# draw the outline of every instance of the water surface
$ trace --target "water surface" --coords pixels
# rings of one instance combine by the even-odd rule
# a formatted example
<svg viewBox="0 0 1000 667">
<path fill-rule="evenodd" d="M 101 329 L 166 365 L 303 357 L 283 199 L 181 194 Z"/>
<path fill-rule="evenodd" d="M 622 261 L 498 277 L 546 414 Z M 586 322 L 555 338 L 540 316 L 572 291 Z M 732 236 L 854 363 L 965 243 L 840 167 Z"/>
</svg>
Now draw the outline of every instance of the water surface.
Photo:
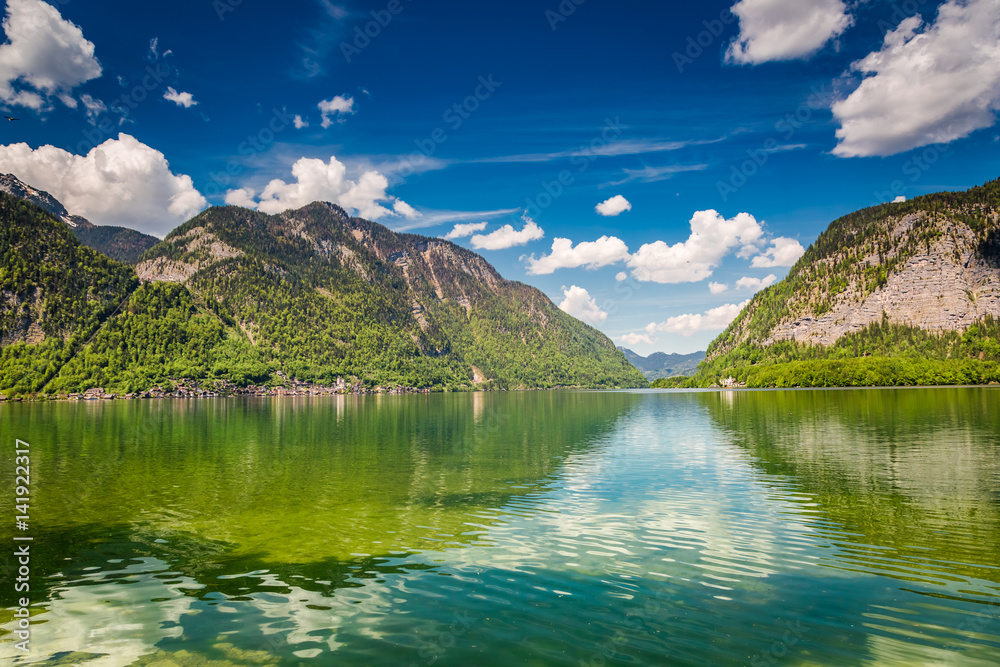
<svg viewBox="0 0 1000 667">
<path fill-rule="evenodd" d="M 12 647 L 11 549 L 0 552 L 0 657 L 22 664 L 167 665 L 997 665 L 1000 652 L 1000 392 L 986 388 L 767 392 L 545 392 L 417 396 L 27 404 L 0 406 L 0 435 L 10 453 L 15 436 L 32 444 L 32 651 L 26 657 Z M 1 466 L 0 516 L 13 516 L 13 454 Z M 12 545 L 12 522 L 1 523 L 0 540 Z"/>
</svg>

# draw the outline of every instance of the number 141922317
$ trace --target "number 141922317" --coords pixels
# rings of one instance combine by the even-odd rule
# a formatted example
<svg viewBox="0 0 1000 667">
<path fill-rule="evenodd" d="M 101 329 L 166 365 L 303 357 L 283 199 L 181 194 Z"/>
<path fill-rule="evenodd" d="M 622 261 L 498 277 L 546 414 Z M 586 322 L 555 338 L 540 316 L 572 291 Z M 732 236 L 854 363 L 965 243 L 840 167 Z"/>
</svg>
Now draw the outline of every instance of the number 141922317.
<svg viewBox="0 0 1000 667">
<path fill-rule="evenodd" d="M 29 444 L 18 439 L 16 442 L 15 474 L 16 476 L 15 485 L 16 504 L 15 509 L 22 517 L 18 517 L 19 521 L 27 521 L 28 517 L 30 489 L 30 469 Z"/>
</svg>

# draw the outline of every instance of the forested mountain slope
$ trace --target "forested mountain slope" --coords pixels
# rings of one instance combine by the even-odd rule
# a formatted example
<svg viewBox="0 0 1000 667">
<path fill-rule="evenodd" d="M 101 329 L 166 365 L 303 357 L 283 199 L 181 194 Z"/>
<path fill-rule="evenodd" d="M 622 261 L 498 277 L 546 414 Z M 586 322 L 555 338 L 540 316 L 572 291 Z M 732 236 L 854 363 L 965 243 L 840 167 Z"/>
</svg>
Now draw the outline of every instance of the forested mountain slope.
<svg viewBox="0 0 1000 667">
<path fill-rule="evenodd" d="M 72 354 L 128 296 L 140 283 L 132 269 L 80 244 L 66 225 L 38 207 L 15 196 L 0 192 L 0 389 L 16 388 L 24 393 L 40 389 Z"/>
<path fill-rule="evenodd" d="M 96 250 L 117 261 L 134 265 L 142 254 L 158 242 L 157 238 L 128 228 L 115 226 L 98 226 L 79 216 L 70 214 L 60 202 L 48 193 L 34 188 L 22 182 L 12 174 L 0 174 L 0 193 L 6 193 L 36 205 L 68 225 L 76 237 L 85 245 Z"/>
<path fill-rule="evenodd" d="M 131 265 L 135 265 L 146 251 L 158 243 L 159 239 L 132 229 L 123 227 L 98 225 L 92 225 L 88 227 L 79 226 L 73 229 L 73 233 L 83 244 L 100 252 L 113 259 Z"/>
<path fill-rule="evenodd" d="M 984 381 L 992 379 L 992 362 L 999 361 L 996 320 L 1000 312 L 1000 179 L 963 192 L 936 193 L 904 202 L 867 208 L 834 221 L 781 281 L 757 294 L 726 331 L 713 342 L 697 378 L 700 383 L 728 375 L 755 383 L 815 383 L 829 382 L 910 384 L 938 381 Z M 912 368 L 882 373 L 872 360 L 855 364 L 865 377 L 801 377 L 804 372 L 830 371 L 830 366 L 803 364 L 783 378 L 772 370 L 764 374 L 761 368 L 780 363 L 859 359 L 888 358 L 907 360 Z M 941 376 L 945 366 L 952 370 Z"/>
<path fill-rule="evenodd" d="M 10 195 L 0 193 L 0 282 L 0 343 L 7 345 L 20 342 L 39 343 L 47 339 L 67 340 L 75 334 L 90 334 L 103 318 L 107 317 L 137 285 L 138 281 L 130 268 L 80 244 L 65 225 L 55 223 L 51 216 L 33 205 Z"/>
<path fill-rule="evenodd" d="M 299 377 L 395 372 L 403 383 L 415 383 L 428 374 L 476 383 L 493 380 L 503 386 L 601 385 L 640 385 L 644 382 L 607 337 L 556 308 L 548 298 L 532 287 L 503 279 L 482 257 L 447 241 L 393 232 L 381 225 L 349 216 L 337 206 L 318 203 L 273 217 L 233 206 L 210 209 L 171 233 L 161 244 L 148 252 L 136 269 L 143 280 L 180 282 L 197 295 L 225 322 L 238 328 L 256 348 L 279 352 L 285 366 Z"/>
<path fill-rule="evenodd" d="M 71 392 L 98 386 L 122 392 L 144 390 L 172 378 L 245 384 L 282 382 L 281 377 L 331 383 L 338 377 L 355 378 L 371 386 L 526 388 L 562 386 L 644 386 L 645 380 L 604 335 L 564 313 L 537 289 L 503 279 L 482 257 L 445 241 L 392 232 L 383 226 L 349 216 L 336 206 L 318 203 L 274 217 L 235 207 L 213 208 L 190 220 L 145 254 L 135 272 L 80 245 L 61 222 L 30 204 L 4 195 L 0 219 L 4 232 L 2 321 L 5 346 L 0 351 L 0 390 L 19 394 Z"/>
</svg>

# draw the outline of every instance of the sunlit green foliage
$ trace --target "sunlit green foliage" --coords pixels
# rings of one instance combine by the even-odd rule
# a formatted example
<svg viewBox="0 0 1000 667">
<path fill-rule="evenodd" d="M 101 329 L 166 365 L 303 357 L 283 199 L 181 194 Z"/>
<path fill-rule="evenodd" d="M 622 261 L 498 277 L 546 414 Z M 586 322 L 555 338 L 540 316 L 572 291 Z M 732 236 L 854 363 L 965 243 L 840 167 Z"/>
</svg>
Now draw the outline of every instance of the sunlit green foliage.
<svg viewBox="0 0 1000 667">
<path fill-rule="evenodd" d="M 0 293 L 5 301 L 0 310 L 0 340 L 10 342 L 34 326 L 47 337 L 67 338 L 73 333 L 90 331 L 114 310 L 138 283 L 132 270 L 80 244 L 65 224 L 59 223 L 39 208 L 13 196 L 0 192 Z"/>
<path fill-rule="evenodd" d="M 47 388 L 50 392 L 68 392 L 93 387 L 126 392 L 148 389 L 172 377 L 211 378 L 212 363 L 226 335 L 222 323 L 212 315 L 199 313 L 190 294 L 183 286 L 164 283 L 151 283 L 141 287 L 132 295 L 124 309 L 104 326 L 91 342 L 65 365 Z"/>
<path fill-rule="evenodd" d="M 690 376 L 673 376 L 675 377 L 659 378 L 652 382 L 651 387 L 656 389 L 679 388 L 687 386 L 690 380 Z"/>
<path fill-rule="evenodd" d="M 138 284 L 138 279 L 130 268 L 80 244 L 66 225 L 55 220 L 43 210 L 15 197 L 0 192 L 0 344 L 0 393 L 25 394 L 39 391 L 127 297 Z"/>
<path fill-rule="evenodd" d="M 496 289 L 449 263 L 421 264 L 420 254 L 433 239 L 391 232 L 379 225 L 348 217 L 339 209 L 315 203 L 295 213 L 294 219 L 260 214 L 235 207 L 213 208 L 182 226 L 145 255 L 186 262 L 211 260 L 206 250 L 191 251 L 186 244 L 187 235 L 202 226 L 218 240 L 242 252 L 241 256 L 210 262 L 187 284 L 221 320 L 246 335 L 268 360 L 300 379 L 328 382 L 339 376 L 356 376 L 371 384 L 397 384 L 420 387 L 472 387 L 474 365 L 494 388 L 644 385 L 643 379 L 604 335 L 563 313 L 536 289 L 496 277 Z M 482 261 L 469 251 L 453 245 L 457 263 Z M 423 309 L 423 327 L 416 318 L 407 285 L 411 285 Z M 409 277 L 391 258 L 404 255 L 413 256 Z M 351 232 L 362 234 L 379 251 L 375 254 Z M 440 299 L 437 288 L 449 292 Z"/>
<path fill-rule="evenodd" d="M 997 381 L 997 365 L 1000 361 L 1000 324 L 990 315 L 964 332 L 932 332 L 884 320 L 844 336 L 830 346 L 815 346 L 793 341 L 768 341 L 775 327 L 807 311 L 816 317 L 830 310 L 832 299 L 850 285 L 860 286 L 862 298 L 885 284 L 889 276 L 919 252 L 926 252 L 950 224 L 967 225 L 975 235 L 977 252 L 983 261 L 996 267 L 1000 262 L 1000 179 L 967 191 L 937 193 L 902 202 L 868 208 L 836 220 L 792 268 L 787 279 L 758 293 L 733 323 L 708 349 L 708 359 L 687 386 L 706 386 L 728 377 L 751 386 L 861 386 L 929 384 L 974 384 Z M 894 231 L 901 223 L 906 228 L 901 232 Z"/>
<path fill-rule="evenodd" d="M 764 341 L 777 325 L 807 311 L 818 317 L 831 309 L 833 298 L 853 283 L 862 286 L 863 297 L 887 283 L 887 276 L 919 252 L 929 250 L 931 244 L 941 236 L 941 222 L 950 219 L 965 223 L 979 236 L 980 252 L 988 259 L 1000 258 L 997 212 L 1000 208 L 1000 178 L 966 191 L 934 193 L 899 203 L 884 204 L 860 210 L 834 221 L 806 251 L 782 281 L 758 293 L 736 319 L 708 348 L 708 359 L 728 354 L 744 341 Z M 911 226 L 901 238 L 894 238 L 893 227 L 907 216 Z"/>
<path fill-rule="evenodd" d="M 684 386 L 706 386 L 728 376 L 753 387 L 900 386 L 938 384 L 978 384 L 1000 381 L 1000 320 L 987 316 L 964 332 L 943 332 L 938 334 L 914 327 L 891 323 L 886 318 L 859 331 L 845 335 L 832 346 L 814 346 L 793 341 L 783 341 L 764 347 L 744 343 L 725 356 L 701 366 L 697 375 Z"/>
<path fill-rule="evenodd" d="M 448 243 L 447 260 L 437 259 L 432 268 L 421 256 L 433 239 L 396 234 L 376 224 L 349 218 L 338 208 L 317 203 L 290 215 L 270 216 L 235 207 L 212 208 L 186 223 L 144 254 L 145 260 L 188 263 L 195 271 L 186 284 L 156 283 L 140 286 L 133 272 L 78 244 L 62 224 L 21 202 L 18 209 L 29 221 L 12 220 L 18 243 L 11 243 L 0 276 L 28 294 L 40 284 L 40 302 L 73 305 L 47 312 L 44 344 L 1 347 L 0 389 L 16 393 L 70 393 L 97 386 L 119 394 L 168 385 L 172 380 L 225 381 L 240 385 L 278 383 L 278 370 L 288 378 L 331 384 L 339 377 L 356 378 L 368 386 L 397 385 L 434 389 L 642 386 L 646 383 L 607 337 L 559 310 L 539 290 L 503 279 L 477 255 Z M 89 259 L 87 293 L 104 299 L 80 299 L 77 282 L 66 284 L 65 277 L 74 275 L 73 252 Z M 29 222 L 53 239 L 54 252 L 41 242 L 32 255 L 24 251 Z M 475 264 L 480 276 L 455 268 Z M 412 267 L 394 260 L 412 254 Z M 18 311 L 7 310 L 2 315 L 14 321 Z"/>
</svg>

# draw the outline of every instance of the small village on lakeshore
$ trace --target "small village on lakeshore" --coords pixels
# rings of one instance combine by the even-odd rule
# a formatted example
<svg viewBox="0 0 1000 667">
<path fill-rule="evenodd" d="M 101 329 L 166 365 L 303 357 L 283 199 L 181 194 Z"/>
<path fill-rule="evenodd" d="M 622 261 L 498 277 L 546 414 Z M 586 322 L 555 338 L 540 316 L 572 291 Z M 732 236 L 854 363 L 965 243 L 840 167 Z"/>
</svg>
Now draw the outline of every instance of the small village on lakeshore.
<svg viewBox="0 0 1000 667">
<path fill-rule="evenodd" d="M 81 401 L 133 400 L 170 398 L 189 399 L 243 396 L 248 397 L 363 395 L 389 395 L 430 394 L 432 389 L 397 386 L 382 386 L 368 387 L 361 381 L 350 382 L 339 376 L 337 382 L 328 386 L 286 377 L 280 370 L 276 375 L 284 384 L 277 386 L 254 385 L 238 386 L 227 380 L 218 380 L 203 382 L 179 378 L 144 391 L 128 393 L 109 392 L 100 387 L 90 388 L 83 392 L 63 394 L 52 397 L 48 400 Z M 8 396 L 0 395 L 0 402 L 8 401 Z M 22 401 L 21 397 L 11 397 L 12 402 Z"/>
</svg>

